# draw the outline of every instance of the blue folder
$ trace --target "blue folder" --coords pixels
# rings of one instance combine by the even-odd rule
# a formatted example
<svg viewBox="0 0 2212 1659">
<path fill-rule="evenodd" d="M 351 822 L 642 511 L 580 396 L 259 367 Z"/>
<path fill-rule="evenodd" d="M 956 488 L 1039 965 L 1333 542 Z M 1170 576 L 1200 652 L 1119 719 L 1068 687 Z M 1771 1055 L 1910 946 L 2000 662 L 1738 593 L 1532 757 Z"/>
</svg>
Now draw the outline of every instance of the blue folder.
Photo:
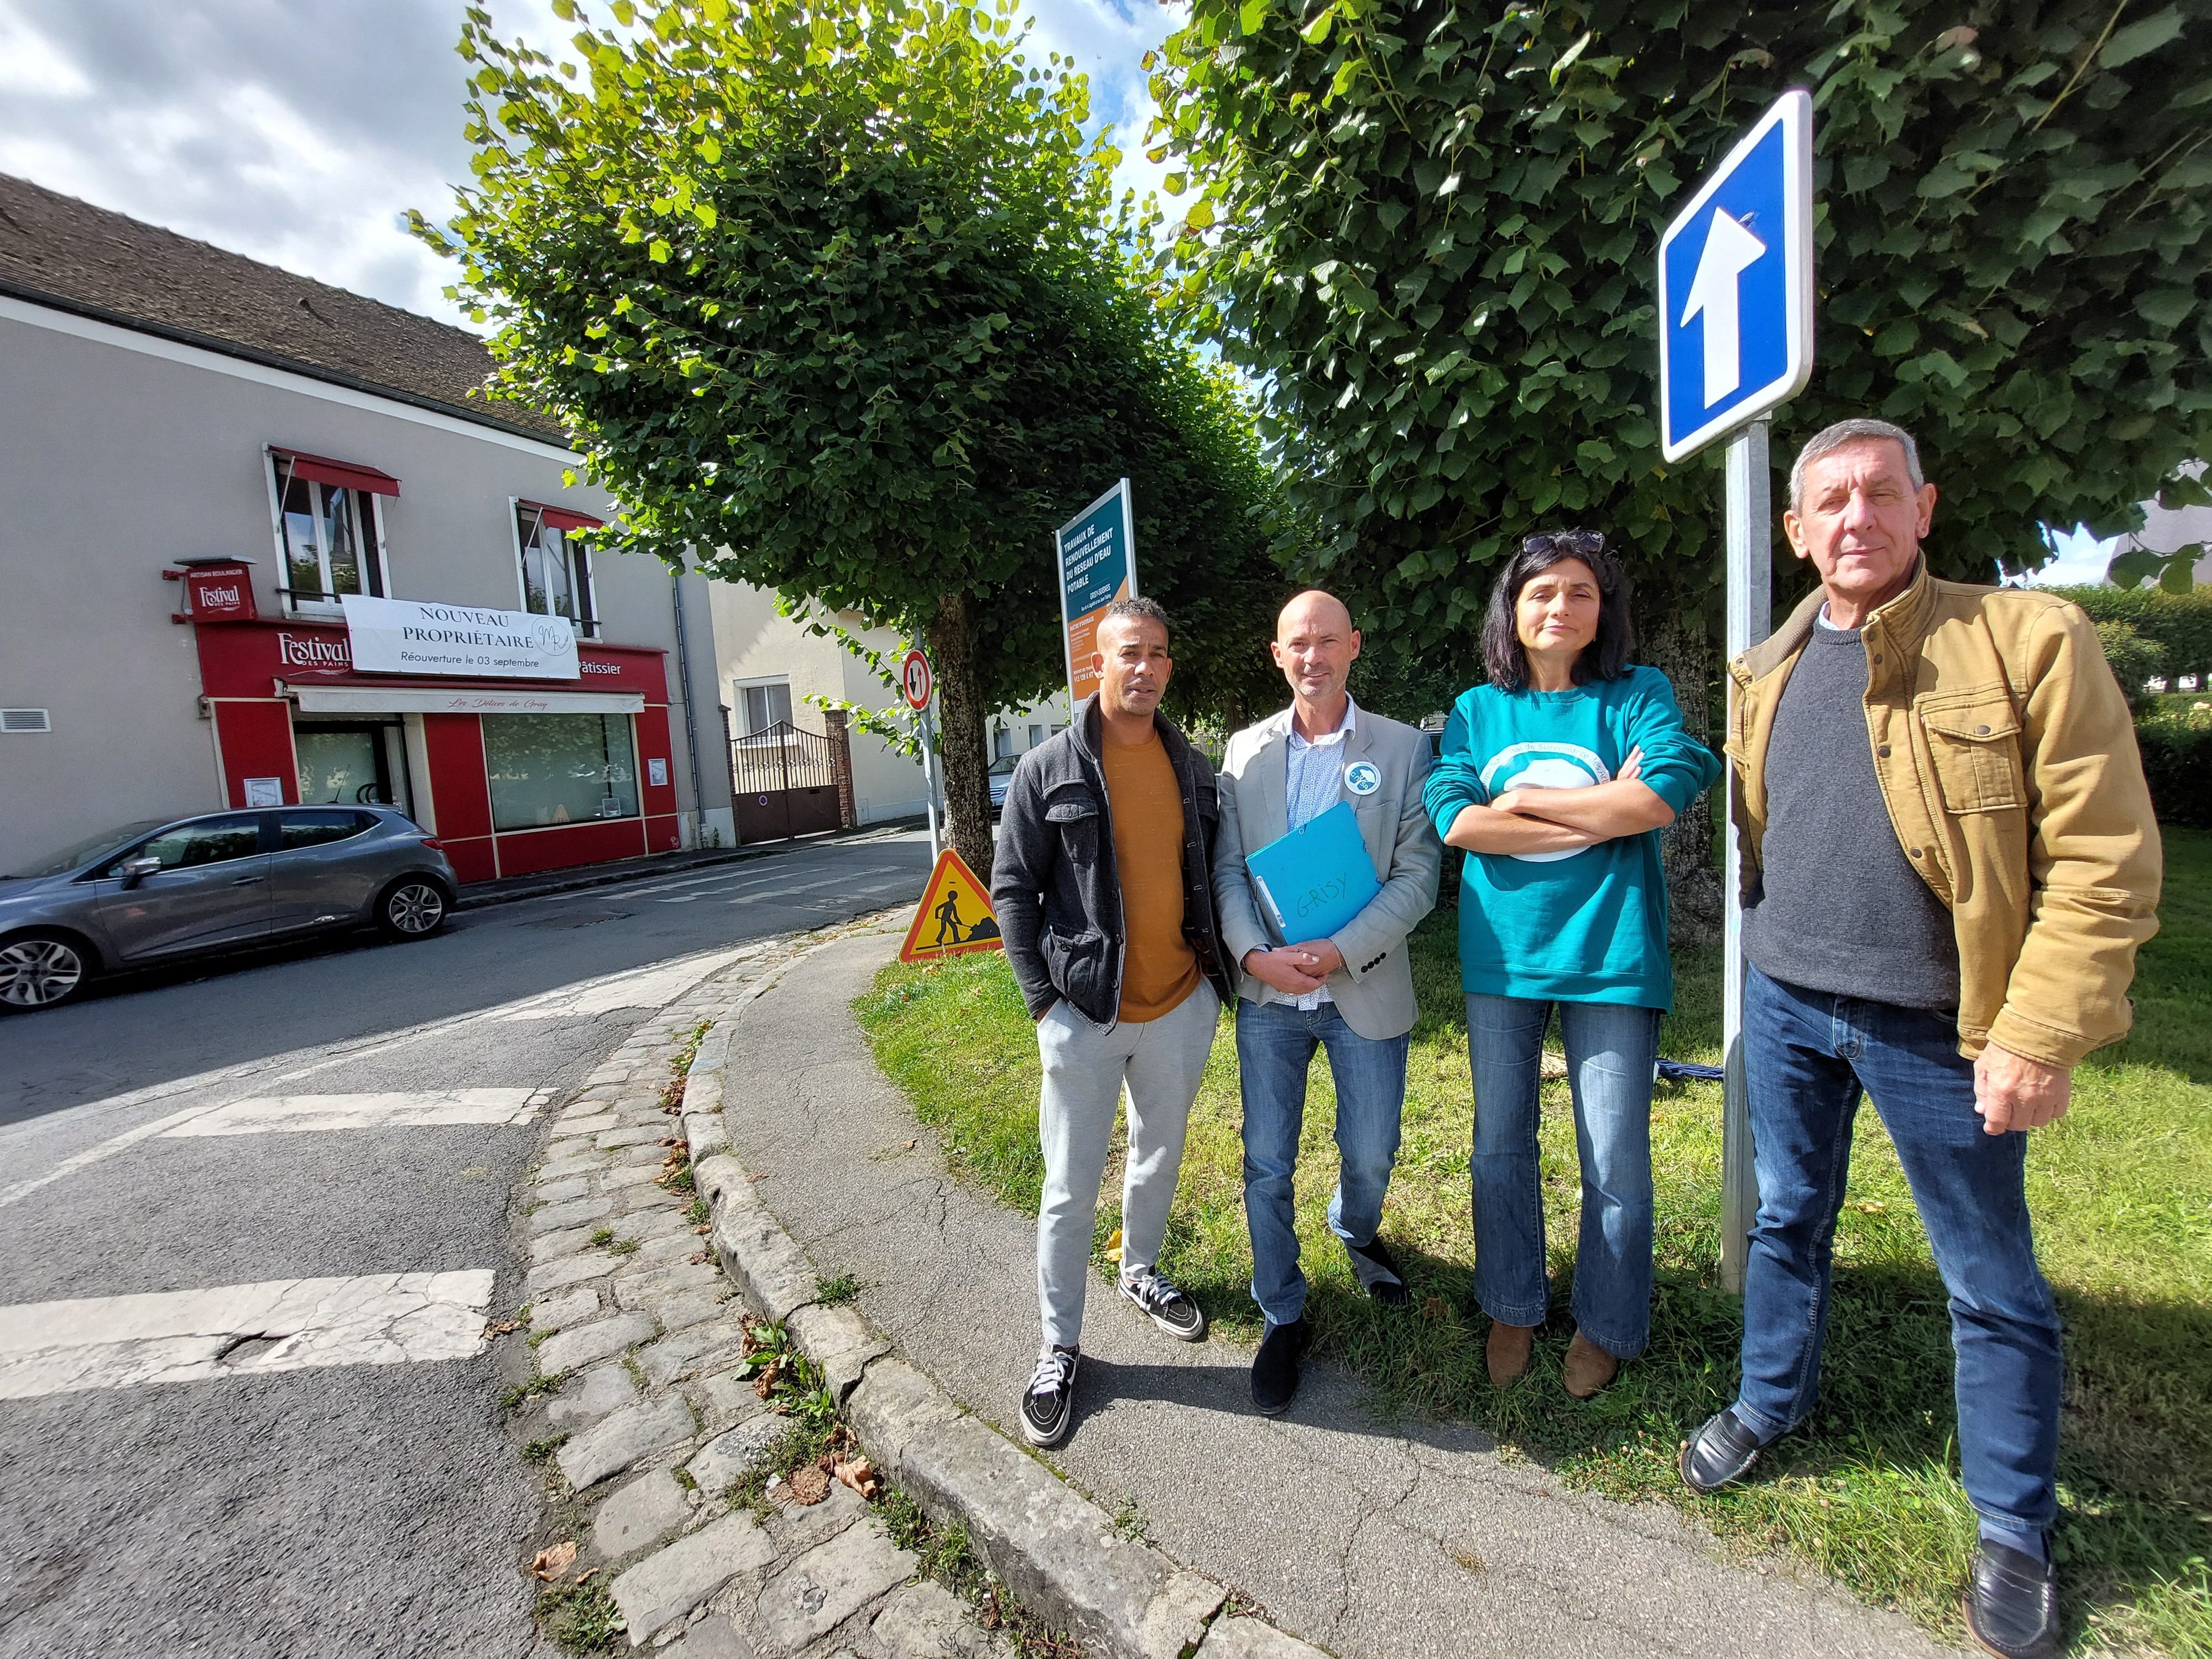
<svg viewBox="0 0 2212 1659">
<path fill-rule="evenodd" d="M 1247 869 L 1287 944 L 1328 938 L 1356 917 L 1381 889 L 1352 806 L 1341 800 L 1300 828 L 1246 856 Z"/>
</svg>

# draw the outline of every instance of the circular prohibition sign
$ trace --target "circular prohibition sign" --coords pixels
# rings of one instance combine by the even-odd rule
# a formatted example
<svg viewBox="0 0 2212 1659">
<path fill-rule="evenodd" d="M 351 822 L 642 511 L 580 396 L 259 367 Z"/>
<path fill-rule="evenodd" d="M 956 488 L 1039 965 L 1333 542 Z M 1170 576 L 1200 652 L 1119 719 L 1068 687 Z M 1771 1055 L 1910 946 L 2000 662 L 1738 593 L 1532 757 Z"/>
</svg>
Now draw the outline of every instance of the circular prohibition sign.
<svg viewBox="0 0 2212 1659">
<path fill-rule="evenodd" d="M 933 691 L 933 673 L 927 658 L 919 648 L 910 649 L 902 662 L 900 676 L 903 694 L 910 707 L 919 712 L 927 708 Z"/>
</svg>

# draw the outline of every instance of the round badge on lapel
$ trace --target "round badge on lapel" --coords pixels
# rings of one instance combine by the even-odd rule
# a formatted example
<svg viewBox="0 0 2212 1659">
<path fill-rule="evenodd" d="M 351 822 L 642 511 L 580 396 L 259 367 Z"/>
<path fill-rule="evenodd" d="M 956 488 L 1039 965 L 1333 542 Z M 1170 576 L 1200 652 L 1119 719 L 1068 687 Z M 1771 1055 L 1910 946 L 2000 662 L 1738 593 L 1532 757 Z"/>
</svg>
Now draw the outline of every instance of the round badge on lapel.
<svg viewBox="0 0 2212 1659">
<path fill-rule="evenodd" d="M 1346 787 L 1353 794 L 1364 797 L 1376 793 L 1381 785 L 1380 769 L 1373 762 L 1363 759 L 1351 763 L 1346 768 L 1344 776 Z"/>
</svg>

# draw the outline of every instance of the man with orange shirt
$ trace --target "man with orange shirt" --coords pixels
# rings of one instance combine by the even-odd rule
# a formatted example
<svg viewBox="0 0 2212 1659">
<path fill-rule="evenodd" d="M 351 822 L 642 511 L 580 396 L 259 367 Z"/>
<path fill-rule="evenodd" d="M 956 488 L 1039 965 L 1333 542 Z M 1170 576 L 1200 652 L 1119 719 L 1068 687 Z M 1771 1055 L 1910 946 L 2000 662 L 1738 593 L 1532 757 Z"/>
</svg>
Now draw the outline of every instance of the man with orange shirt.
<svg viewBox="0 0 2212 1659">
<path fill-rule="evenodd" d="M 1073 1426 L 1073 1393 L 1097 1199 L 1120 1100 L 1129 1102 L 1120 1289 L 1165 1332 L 1186 1341 L 1202 1338 L 1206 1322 L 1198 1308 L 1156 1266 L 1179 1172 L 1188 1117 L 1206 1062 L 1221 1007 L 1235 994 L 1219 940 L 1209 872 L 1218 808 L 1212 767 L 1157 709 L 1172 672 L 1167 615 L 1154 600 L 1117 601 L 1098 622 L 1093 665 L 1102 689 L 1078 707 L 1072 726 L 1024 755 L 1008 786 L 995 853 L 991 895 L 1010 962 L 1037 1028 L 1043 1074 L 1039 1131 L 1047 1170 L 1039 1214 L 1038 1273 L 1043 1345 L 1020 1413 L 1025 1436 L 1041 1448 L 1060 1444 Z"/>
</svg>

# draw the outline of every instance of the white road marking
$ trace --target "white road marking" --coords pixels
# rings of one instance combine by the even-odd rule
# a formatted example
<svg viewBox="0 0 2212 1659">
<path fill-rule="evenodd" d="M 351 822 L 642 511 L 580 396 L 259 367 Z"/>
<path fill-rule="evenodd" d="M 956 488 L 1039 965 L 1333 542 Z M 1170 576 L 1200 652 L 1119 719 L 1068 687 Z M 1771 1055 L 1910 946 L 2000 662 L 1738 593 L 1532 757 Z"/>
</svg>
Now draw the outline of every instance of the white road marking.
<svg viewBox="0 0 2212 1659">
<path fill-rule="evenodd" d="M 0 1400 L 349 1364 L 388 1364 L 466 1358 L 480 1352 L 495 1275 L 491 1270 L 291 1279 L 199 1290 L 48 1302 L 0 1308 Z"/>
<path fill-rule="evenodd" d="M 556 1092 L 550 1088 L 477 1087 L 422 1091 L 276 1096 L 237 1100 L 198 1115 L 162 1132 L 162 1138 L 188 1138 L 263 1133 L 465 1125 L 519 1125 L 529 1123 Z"/>
<path fill-rule="evenodd" d="M 849 874 L 842 874 L 828 879 L 805 884 L 781 887 L 771 892 L 746 894 L 726 901 L 732 905 L 746 905 L 767 900 L 773 900 L 836 886 L 850 886 L 852 879 Z"/>
<path fill-rule="evenodd" d="M 766 940 L 730 951 L 704 954 L 582 981 L 483 1012 L 476 1018 L 501 1022 L 592 1016 L 624 1007 L 658 1007 L 673 1000 L 714 972 L 767 949 Z"/>
</svg>

